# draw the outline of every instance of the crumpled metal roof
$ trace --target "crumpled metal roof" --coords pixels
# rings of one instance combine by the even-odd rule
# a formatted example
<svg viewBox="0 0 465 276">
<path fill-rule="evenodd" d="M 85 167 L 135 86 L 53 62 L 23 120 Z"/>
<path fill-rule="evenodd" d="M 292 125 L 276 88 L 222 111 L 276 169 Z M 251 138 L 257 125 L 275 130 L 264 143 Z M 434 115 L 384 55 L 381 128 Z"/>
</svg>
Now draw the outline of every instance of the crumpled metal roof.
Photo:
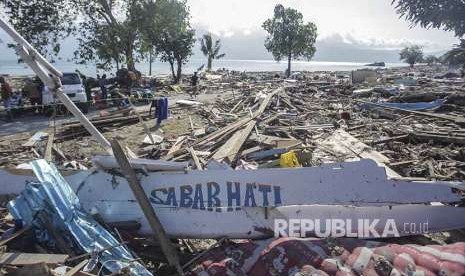
<svg viewBox="0 0 465 276">
<path fill-rule="evenodd" d="M 62 234 L 64 239 L 72 249 L 87 252 L 98 252 L 105 248 L 112 248 L 98 254 L 98 261 L 107 269 L 112 272 L 117 272 L 126 267 L 128 267 L 132 275 L 153 275 L 143 266 L 134 260 L 134 258 L 124 246 L 117 246 L 121 243 L 117 240 L 88 214 L 82 209 L 78 198 L 74 192 L 53 164 L 49 164 L 44 160 L 38 160 L 31 163 L 34 172 L 40 183 L 29 182 L 23 192 L 14 200 L 9 203 L 8 208 L 13 217 L 21 220 L 27 225 L 31 225 L 35 231 L 36 237 L 39 241 L 50 244 L 54 243 L 52 236 L 46 231 L 45 223 L 51 223 L 53 227 L 58 232 Z M 44 213 L 50 222 L 46 222 L 40 218 L 44 216 L 36 216 L 40 213 Z"/>
</svg>

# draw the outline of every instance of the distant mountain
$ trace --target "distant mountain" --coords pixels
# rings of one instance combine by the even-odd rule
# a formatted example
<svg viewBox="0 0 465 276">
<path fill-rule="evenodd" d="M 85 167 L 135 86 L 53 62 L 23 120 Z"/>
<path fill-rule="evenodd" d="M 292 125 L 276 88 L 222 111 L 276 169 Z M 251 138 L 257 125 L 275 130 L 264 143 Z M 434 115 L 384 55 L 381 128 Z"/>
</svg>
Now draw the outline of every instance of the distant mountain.
<svg viewBox="0 0 465 276">
<path fill-rule="evenodd" d="M 397 49 L 391 44 L 383 48 L 383 45 L 372 45 L 361 42 L 353 38 L 346 39 L 339 35 L 335 35 L 319 40 L 316 45 L 317 51 L 313 60 L 318 61 L 355 62 L 366 62 L 383 61 L 389 63 L 395 63 L 399 62 L 399 50 L 403 45 L 396 45 Z M 220 36 L 223 45 L 222 50 L 226 55 L 226 59 L 251 60 L 268 60 L 272 59 L 272 55 L 266 51 L 264 46 L 265 34 L 262 30 L 247 34 L 243 33 L 236 33 L 232 35 L 224 36 Z M 77 44 L 74 38 L 68 38 L 62 44 L 62 50 L 60 54 L 60 59 L 64 61 L 72 59 Z M 13 49 L 8 49 L 6 43 L 0 43 L 0 66 L 2 61 L 9 61 L 18 60 Z M 194 56 L 191 58 L 203 58 L 198 41 L 194 49 Z M 203 28 L 198 27 L 196 33 L 197 38 L 208 32 Z M 439 55 L 444 53 L 442 52 L 432 54 Z"/>
</svg>

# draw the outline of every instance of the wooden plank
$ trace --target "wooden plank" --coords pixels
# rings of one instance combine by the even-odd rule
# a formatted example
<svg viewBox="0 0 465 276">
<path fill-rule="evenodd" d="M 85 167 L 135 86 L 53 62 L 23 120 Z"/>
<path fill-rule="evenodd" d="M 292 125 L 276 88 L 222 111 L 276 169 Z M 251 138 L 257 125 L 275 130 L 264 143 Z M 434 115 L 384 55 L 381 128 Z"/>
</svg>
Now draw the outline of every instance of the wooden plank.
<svg viewBox="0 0 465 276">
<path fill-rule="evenodd" d="M 231 162 L 235 161 L 240 150 L 242 146 L 249 136 L 256 124 L 256 121 L 252 121 L 247 124 L 245 128 L 237 132 L 213 155 L 212 159 L 220 161 L 220 160 L 227 159 Z"/>
<path fill-rule="evenodd" d="M 89 261 L 88 259 L 85 259 L 75 266 L 70 270 L 65 273 L 65 276 L 72 276 L 80 272 L 80 270 L 86 266 Z"/>
<path fill-rule="evenodd" d="M 250 136 L 250 140 L 254 141 L 260 144 L 263 144 L 269 146 L 277 146 L 279 142 L 280 144 L 281 142 L 285 143 L 289 143 L 291 144 L 295 143 L 300 142 L 299 140 L 288 138 L 283 138 L 275 136 L 263 135 L 259 135 L 253 134 Z"/>
<path fill-rule="evenodd" d="M 28 141 L 21 145 L 24 147 L 32 147 L 38 142 L 44 139 L 48 134 L 44 132 L 40 131 L 38 132 L 37 132 L 31 137 L 30 137 Z"/>
<path fill-rule="evenodd" d="M 53 128 L 50 128 L 48 132 L 48 138 L 44 155 L 44 159 L 49 162 L 53 161 L 52 160 L 52 148 L 55 136 L 55 132 Z"/>
<path fill-rule="evenodd" d="M 6 244 L 12 240 L 18 237 L 29 230 L 31 228 L 29 227 L 25 227 L 20 230 L 16 232 L 10 237 L 6 239 L 0 241 L 0 246 L 2 246 Z"/>
<path fill-rule="evenodd" d="M 114 139 L 111 143 L 114 155 L 118 162 L 124 175 L 128 181 L 129 185 L 153 232 L 160 244 L 162 250 L 170 265 L 176 268 L 178 274 L 183 276 L 183 271 L 177 254 L 174 248 L 152 206 L 149 199 L 146 194 L 139 181 L 135 172 L 132 168 L 127 157 L 118 141 Z"/>
<path fill-rule="evenodd" d="M 51 264 L 64 263 L 69 256 L 64 254 L 49 254 L 27 253 L 3 253 L 0 257 L 0 264 L 4 265 L 8 265 L 21 266 L 34 264 L 41 263 Z"/>
<path fill-rule="evenodd" d="M 266 96 L 266 97 L 260 105 L 258 110 L 252 115 L 252 120 L 247 123 L 244 129 L 236 132 L 213 156 L 212 159 L 217 160 L 222 160 L 226 158 L 231 162 L 234 162 L 237 158 L 239 152 L 245 142 L 258 122 L 255 119 L 262 115 L 266 108 L 267 108 L 273 97 L 275 95 L 281 90 L 278 89 L 271 93 Z"/>
<path fill-rule="evenodd" d="M 145 159 L 135 158 L 130 158 L 129 161 L 132 167 L 136 169 L 145 169 L 149 171 L 182 171 L 186 169 L 189 163 L 185 162 L 175 162 L 160 160 Z M 115 157 L 111 156 L 95 155 L 92 159 L 93 163 L 98 165 L 103 168 L 109 169 L 114 168 L 119 168 L 120 166 Z"/>
<path fill-rule="evenodd" d="M 377 164 L 385 168 L 388 176 L 398 178 L 403 177 L 388 167 L 388 165 L 390 162 L 389 158 L 370 147 L 351 135 L 347 132 L 341 129 L 340 130 L 335 131 L 332 137 L 334 141 L 352 152 L 361 158 L 374 160 Z"/>
<path fill-rule="evenodd" d="M 191 147 L 190 146 L 188 150 L 193 160 L 197 170 L 203 170 L 203 168 L 196 153 L 195 154 L 195 150 Z"/>
<path fill-rule="evenodd" d="M 408 139 L 409 135 L 398 135 L 400 136 L 396 136 L 383 139 L 377 140 L 376 140 L 369 142 L 371 145 L 375 145 L 387 143 L 395 141 L 400 141 Z"/>
<path fill-rule="evenodd" d="M 185 136 L 179 136 L 176 141 L 172 146 L 168 152 L 167 155 L 172 155 L 172 154 L 180 149 L 182 149 L 181 148 L 187 137 Z"/>
</svg>

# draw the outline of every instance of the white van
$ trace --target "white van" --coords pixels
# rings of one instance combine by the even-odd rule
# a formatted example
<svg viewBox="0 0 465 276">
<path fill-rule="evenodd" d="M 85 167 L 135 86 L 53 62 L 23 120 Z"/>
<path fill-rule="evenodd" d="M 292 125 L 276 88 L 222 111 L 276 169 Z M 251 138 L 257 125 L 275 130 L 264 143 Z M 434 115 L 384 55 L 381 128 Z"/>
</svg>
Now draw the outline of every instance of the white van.
<svg viewBox="0 0 465 276">
<path fill-rule="evenodd" d="M 63 77 L 61 79 L 63 92 L 81 109 L 83 113 L 88 113 L 89 105 L 83 82 L 78 73 L 63 73 Z M 54 100 L 53 95 L 46 86 L 42 94 L 42 101 L 45 106 L 54 104 Z"/>
</svg>

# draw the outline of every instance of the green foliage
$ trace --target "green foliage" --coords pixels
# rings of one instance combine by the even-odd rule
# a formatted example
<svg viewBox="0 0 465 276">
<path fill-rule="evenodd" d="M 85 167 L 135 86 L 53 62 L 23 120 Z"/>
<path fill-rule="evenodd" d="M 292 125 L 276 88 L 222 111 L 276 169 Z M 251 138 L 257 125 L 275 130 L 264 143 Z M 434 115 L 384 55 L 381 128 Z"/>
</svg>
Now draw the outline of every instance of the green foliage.
<svg viewBox="0 0 465 276">
<path fill-rule="evenodd" d="M 68 0 L 0 0 L 0 6 L 3 6 L 5 14 L 9 17 L 9 21 L 18 32 L 28 41 L 42 54 L 49 57 L 55 56 L 60 50 L 60 44 L 61 40 L 68 36 L 74 31 L 76 26 L 73 24 L 78 14 L 72 1 Z"/>
<path fill-rule="evenodd" d="M 291 60 L 303 57 L 310 61 L 316 51 L 315 44 L 317 36 L 317 28 L 315 24 L 311 22 L 305 24 L 303 20 L 303 15 L 295 9 L 289 8 L 285 8 L 279 4 L 275 7 L 274 13 L 274 17 L 265 21 L 263 25 L 264 30 L 268 32 L 268 35 L 265 42 L 266 49 L 273 54 L 275 60 L 279 61 L 284 58 L 288 58 L 288 77 L 291 72 Z"/>
<path fill-rule="evenodd" d="M 423 51 L 421 47 L 417 45 L 412 45 L 412 46 L 404 48 L 400 53 L 400 60 L 404 61 L 410 65 L 412 67 L 417 63 L 423 61 Z"/>
<path fill-rule="evenodd" d="M 201 45 L 201 50 L 203 54 L 207 57 L 208 61 L 207 70 L 211 72 L 212 66 L 212 61 L 215 59 L 219 59 L 223 58 L 226 54 L 220 54 L 221 45 L 221 41 L 220 40 L 216 40 L 214 44 L 213 43 L 212 35 L 209 33 L 202 36 L 204 37 L 200 39 Z"/>
<path fill-rule="evenodd" d="M 65 38 L 71 35 L 77 36 L 79 47 L 75 54 L 75 60 L 80 63 L 96 62 L 98 67 L 106 69 L 112 68 L 114 64 L 125 62 L 129 70 L 135 70 L 135 62 L 140 58 L 140 54 L 142 48 L 141 29 L 144 23 L 150 16 L 144 8 L 146 3 L 152 0 L 0 0 L 0 4 L 4 6 L 10 22 L 27 40 L 43 54 L 56 55 L 60 52 L 60 42 Z"/>
<path fill-rule="evenodd" d="M 465 39 L 461 39 L 459 44 L 454 45 L 454 48 L 445 54 L 443 57 L 444 62 L 452 66 L 461 66 L 465 69 Z"/>
<path fill-rule="evenodd" d="M 465 2 L 461 0 L 393 0 L 392 3 L 395 7 L 398 13 L 403 17 L 412 22 L 413 25 L 419 25 L 425 28 L 434 28 L 443 29 L 449 31 L 454 31 L 457 37 L 462 37 L 465 33 Z"/>
<path fill-rule="evenodd" d="M 170 65 L 174 81 L 176 83 L 180 82 L 182 71 L 182 66 L 187 63 L 189 58 L 192 54 L 192 50 L 195 43 L 195 32 L 190 25 L 190 14 L 185 0 L 157 0 L 155 3 L 154 27 L 158 34 L 154 37 L 153 44 L 155 46 L 156 52 L 160 57 L 160 60 L 164 62 L 168 62 Z M 174 68 L 175 64 L 177 68 Z"/>
<path fill-rule="evenodd" d="M 119 67 L 119 62 L 125 62 L 128 69 L 135 72 L 135 62 L 139 59 L 136 55 L 139 51 L 141 42 L 140 35 L 141 20 L 146 18 L 141 1 L 135 0 L 71 0 L 77 3 L 83 19 L 79 24 L 79 37 L 78 35 L 79 48 L 74 57 L 81 63 L 92 61 L 97 63 L 98 67 L 105 69 L 111 69 L 115 63 Z"/>
</svg>

